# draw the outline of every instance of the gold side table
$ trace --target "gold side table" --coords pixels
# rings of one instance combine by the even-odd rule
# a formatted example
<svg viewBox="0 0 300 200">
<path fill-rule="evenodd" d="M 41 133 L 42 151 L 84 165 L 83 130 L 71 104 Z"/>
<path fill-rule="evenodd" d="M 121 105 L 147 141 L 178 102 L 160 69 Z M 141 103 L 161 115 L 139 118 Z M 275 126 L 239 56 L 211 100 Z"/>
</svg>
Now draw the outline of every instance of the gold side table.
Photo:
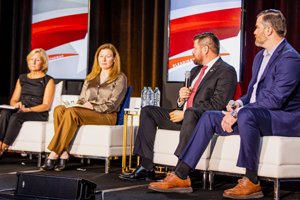
<svg viewBox="0 0 300 200">
<path fill-rule="evenodd" d="M 132 168 L 131 163 L 132 165 L 132 148 L 133 130 L 133 120 L 134 116 L 138 116 L 139 118 L 140 113 L 140 109 L 124 109 L 124 120 L 123 139 L 123 144 L 122 163 L 122 173 L 131 173 L 136 168 Z M 130 125 L 130 143 L 129 161 L 127 166 L 127 155 L 126 157 L 127 142 L 128 118 L 129 116 L 131 120 Z M 140 159 L 139 161 L 139 157 L 137 157 L 137 165 L 139 165 Z"/>
</svg>

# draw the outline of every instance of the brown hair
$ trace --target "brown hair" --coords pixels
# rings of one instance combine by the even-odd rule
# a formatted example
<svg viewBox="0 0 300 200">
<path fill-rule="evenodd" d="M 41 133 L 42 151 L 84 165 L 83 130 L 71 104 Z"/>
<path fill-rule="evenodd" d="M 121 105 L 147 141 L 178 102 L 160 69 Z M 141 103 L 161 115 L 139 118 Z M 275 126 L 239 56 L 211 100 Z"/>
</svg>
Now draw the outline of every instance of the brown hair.
<svg viewBox="0 0 300 200">
<path fill-rule="evenodd" d="M 46 74 L 46 73 L 48 70 L 48 66 L 49 60 L 48 62 L 48 57 L 44 49 L 40 48 L 37 48 L 33 50 L 28 54 L 27 58 L 27 62 L 29 70 L 31 71 L 30 67 L 30 63 L 29 65 L 31 57 L 37 53 L 41 53 L 40 54 L 42 58 L 42 61 L 43 65 L 41 71 Z"/>
<path fill-rule="evenodd" d="M 265 10 L 258 14 L 257 17 L 263 15 L 262 20 L 262 24 L 265 26 L 263 27 L 271 26 L 280 37 L 284 37 L 286 33 L 286 20 L 282 13 L 278 10 L 272 9 L 268 9 L 270 10 Z"/>
<path fill-rule="evenodd" d="M 98 57 L 101 50 L 106 49 L 107 49 L 111 50 L 115 59 L 115 61 L 110 71 L 109 72 L 109 77 L 111 80 L 107 83 L 110 83 L 114 81 L 118 76 L 121 71 L 121 67 L 120 58 L 119 54 L 116 48 L 112 44 L 108 43 L 101 45 L 97 50 L 95 55 L 93 67 L 91 73 L 84 79 L 89 81 L 95 79 L 100 74 L 102 69 L 101 68 L 98 61 Z"/>
<path fill-rule="evenodd" d="M 198 46 L 208 46 L 208 47 L 211 51 L 217 55 L 219 55 L 220 44 L 219 39 L 214 33 L 209 32 L 205 32 L 194 36 L 193 42 L 194 41 L 198 39 L 199 40 L 198 44 L 200 45 Z"/>
</svg>

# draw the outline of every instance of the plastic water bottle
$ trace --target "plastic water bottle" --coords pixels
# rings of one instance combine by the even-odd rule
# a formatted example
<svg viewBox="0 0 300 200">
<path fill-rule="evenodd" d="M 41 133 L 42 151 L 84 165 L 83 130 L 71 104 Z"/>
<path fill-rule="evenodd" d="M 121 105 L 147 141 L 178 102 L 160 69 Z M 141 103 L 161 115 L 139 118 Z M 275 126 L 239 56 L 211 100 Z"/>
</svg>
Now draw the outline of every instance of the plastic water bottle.
<svg viewBox="0 0 300 200">
<path fill-rule="evenodd" d="M 149 95 L 148 93 L 149 97 L 148 95 L 149 100 L 149 104 L 146 105 L 154 105 L 153 101 L 154 99 L 154 93 L 151 87 L 148 87 Z"/>
<path fill-rule="evenodd" d="M 146 101 L 147 97 L 146 94 L 147 96 L 147 91 L 148 91 L 147 87 L 144 87 L 141 93 L 141 107 L 147 106 L 146 105 Z"/>
<path fill-rule="evenodd" d="M 155 87 L 154 94 L 154 102 L 153 100 L 154 104 L 152 105 L 160 107 L 160 95 L 161 95 L 160 91 L 158 87 Z"/>
</svg>

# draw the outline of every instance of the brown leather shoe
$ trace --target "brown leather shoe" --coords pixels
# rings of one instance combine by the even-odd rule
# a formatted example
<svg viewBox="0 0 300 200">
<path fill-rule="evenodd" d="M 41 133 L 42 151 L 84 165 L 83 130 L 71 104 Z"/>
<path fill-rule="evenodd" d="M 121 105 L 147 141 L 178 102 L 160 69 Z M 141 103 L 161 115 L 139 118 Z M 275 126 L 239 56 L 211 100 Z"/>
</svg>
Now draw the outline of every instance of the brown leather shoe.
<svg viewBox="0 0 300 200">
<path fill-rule="evenodd" d="M 155 191 L 162 192 L 166 192 L 185 193 L 189 193 L 193 192 L 192 188 L 191 187 L 191 183 L 190 178 L 189 178 L 185 180 L 180 179 L 178 176 L 177 177 L 173 171 L 172 173 L 168 173 L 166 178 L 160 182 L 154 182 L 150 183 L 148 188 Z"/>
<path fill-rule="evenodd" d="M 237 199 L 250 199 L 261 198 L 264 196 L 261 190 L 261 187 L 259 181 L 256 185 L 251 182 L 247 177 L 243 177 L 243 179 L 239 179 L 238 182 L 239 182 L 234 188 L 230 189 L 224 191 L 223 196 L 228 198 Z"/>
</svg>

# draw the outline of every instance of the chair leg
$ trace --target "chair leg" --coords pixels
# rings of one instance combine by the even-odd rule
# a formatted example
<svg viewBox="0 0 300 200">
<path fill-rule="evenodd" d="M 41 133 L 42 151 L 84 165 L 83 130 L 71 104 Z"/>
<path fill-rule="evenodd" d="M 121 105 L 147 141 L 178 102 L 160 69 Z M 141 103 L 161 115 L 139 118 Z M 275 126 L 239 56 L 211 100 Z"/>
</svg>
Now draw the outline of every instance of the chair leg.
<svg viewBox="0 0 300 200">
<path fill-rule="evenodd" d="M 109 173 L 109 158 L 105 158 L 105 172 L 106 174 Z"/>
<path fill-rule="evenodd" d="M 210 171 L 209 174 L 209 190 L 213 190 L 213 189 L 214 175 L 212 171 Z"/>
<path fill-rule="evenodd" d="M 203 177 L 202 188 L 205 189 L 206 189 L 206 185 L 207 173 L 205 170 L 203 173 Z"/>
<path fill-rule="evenodd" d="M 274 198 L 275 200 L 279 200 L 280 198 L 280 181 L 277 177 L 274 181 Z"/>
<path fill-rule="evenodd" d="M 41 167 L 42 157 L 42 153 L 39 153 L 38 156 L 38 162 L 37 167 Z"/>
</svg>

